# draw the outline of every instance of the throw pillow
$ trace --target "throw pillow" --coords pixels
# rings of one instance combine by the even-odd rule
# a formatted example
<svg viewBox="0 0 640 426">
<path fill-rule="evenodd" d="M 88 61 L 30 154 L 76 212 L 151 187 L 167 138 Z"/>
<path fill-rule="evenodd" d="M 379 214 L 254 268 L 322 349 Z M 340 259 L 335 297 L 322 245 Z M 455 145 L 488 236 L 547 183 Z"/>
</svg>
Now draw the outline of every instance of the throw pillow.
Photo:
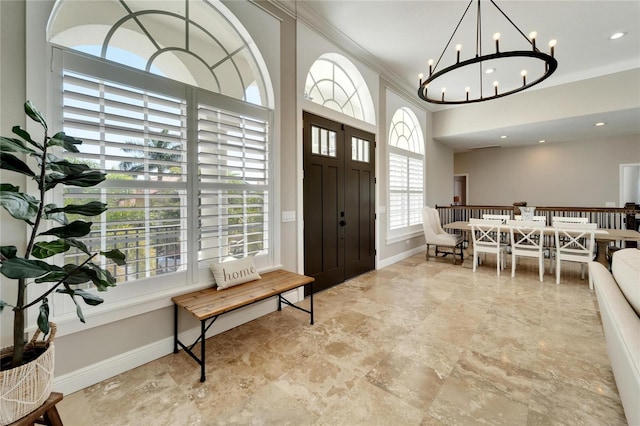
<svg viewBox="0 0 640 426">
<path fill-rule="evenodd" d="M 246 257 L 246 258 L 219 263 L 212 263 L 210 266 L 210 270 L 212 271 L 218 290 L 220 290 L 251 281 L 256 280 L 261 278 L 256 269 L 252 257 Z"/>
</svg>

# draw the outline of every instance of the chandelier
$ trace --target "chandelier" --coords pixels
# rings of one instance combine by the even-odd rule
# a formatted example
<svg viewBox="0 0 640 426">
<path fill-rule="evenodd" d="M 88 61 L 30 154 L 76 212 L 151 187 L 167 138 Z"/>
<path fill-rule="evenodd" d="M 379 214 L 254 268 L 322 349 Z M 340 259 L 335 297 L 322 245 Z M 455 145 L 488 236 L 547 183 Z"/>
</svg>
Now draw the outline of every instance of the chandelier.
<svg viewBox="0 0 640 426">
<path fill-rule="evenodd" d="M 483 54 L 482 49 L 482 24 L 481 1 L 477 0 L 477 9 L 475 35 L 475 56 L 461 60 L 462 44 L 455 45 L 455 63 L 438 71 L 438 67 L 462 23 L 474 0 L 470 1 L 435 65 L 433 59 L 429 60 L 428 78 L 423 81 L 424 75 L 420 73 L 418 94 L 421 99 L 434 104 L 462 104 L 480 102 L 507 96 L 535 86 L 550 76 L 557 68 L 558 63 L 554 56 L 556 40 L 549 41 L 550 54 L 543 53 L 536 46 L 537 32 L 531 32 L 527 37 L 493 0 L 489 1 L 497 10 L 515 29 L 527 41 L 522 43 L 527 49 L 500 51 L 500 33 L 493 33 L 493 42 L 496 52 Z M 503 79 L 502 83 L 498 78 Z"/>
</svg>

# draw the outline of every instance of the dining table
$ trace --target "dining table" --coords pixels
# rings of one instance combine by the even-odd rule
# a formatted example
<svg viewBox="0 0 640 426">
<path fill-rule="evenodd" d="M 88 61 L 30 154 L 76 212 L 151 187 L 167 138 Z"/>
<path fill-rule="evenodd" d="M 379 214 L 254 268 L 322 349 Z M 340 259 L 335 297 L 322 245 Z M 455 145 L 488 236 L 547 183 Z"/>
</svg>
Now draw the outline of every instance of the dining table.
<svg viewBox="0 0 640 426">
<path fill-rule="evenodd" d="M 608 270 L 609 264 L 606 255 L 607 246 L 612 242 L 623 241 L 633 241 L 640 242 L 640 232 L 634 230 L 628 229 L 597 228 L 595 232 L 595 238 L 597 247 L 597 251 L 595 260 L 603 264 Z M 468 221 L 455 221 L 442 226 L 446 230 L 461 231 L 463 234 L 472 231 Z M 473 249 L 472 244 L 472 238 L 464 238 L 468 241 L 467 252 L 467 256 L 465 256 L 462 263 L 463 267 L 472 268 Z M 555 227 L 547 225 L 545 228 L 545 234 L 553 235 Z M 501 232 L 509 232 L 509 225 L 501 225 Z"/>
</svg>

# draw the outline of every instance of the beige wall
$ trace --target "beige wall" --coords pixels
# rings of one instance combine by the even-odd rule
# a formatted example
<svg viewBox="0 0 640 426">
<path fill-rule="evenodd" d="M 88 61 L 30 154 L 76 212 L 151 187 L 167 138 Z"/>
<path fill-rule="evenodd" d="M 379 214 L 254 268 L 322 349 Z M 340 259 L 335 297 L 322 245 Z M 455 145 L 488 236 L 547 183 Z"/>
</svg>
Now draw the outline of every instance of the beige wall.
<svg viewBox="0 0 640 426">
<path fill-rule="evenodd" d="M 615 202 L 618 206 L 620 164 L 640 162 L 640 135 L 635 135 L 605 140 L 598 139 L 561 143 L 553 143 L 517 148 L 495 148 L 455 154 L 454 169 L 456 174 L 468 173 L 469 205 L 510 205 L 517 201 L 526 201 L 533 206 L 567 206 L 604 207 L 606 202 Z"/>
<path fill-rule="evenodd" d="M 24 28 L 25 14 L 25 3 L 21 1 L 0 1 L 0 28 L 2 32 L 0 39 L 0 131 L 2 136 L 10 136 L 12 126 L 17 125 L 25 126 L 25 117 L 22 106 L 25 100 L 25 32 Z M 23 222 L 14 220 L 6 213 L 4 209 L 0 209 L 0 232 L 2 245 L 16 245 L 20 252 L 24 252 L 26 228 Z M 0 347 L 11 345 L 12 327 L 12 312 L 5 312 L 0 317 Z M 3 183 L 10 183 L 24 188 L 27 180 L 21 175 L 0 170 L 0 178 Z M 0 299 L 8 301 L 15 300 L 15 294 L 11 285 L 7 285 L 0 274 Z"/>
</svg>

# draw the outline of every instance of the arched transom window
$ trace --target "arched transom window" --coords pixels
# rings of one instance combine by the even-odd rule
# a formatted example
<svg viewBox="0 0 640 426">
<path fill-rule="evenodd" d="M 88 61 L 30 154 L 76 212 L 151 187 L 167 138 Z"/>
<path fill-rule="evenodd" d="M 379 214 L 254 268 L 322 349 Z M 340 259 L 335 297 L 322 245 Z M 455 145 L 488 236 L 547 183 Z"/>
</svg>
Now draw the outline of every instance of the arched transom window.
<svg viewBox="0 0 640 426">
<path fill-rule="evenodd" d="M 319 57 L 312 66 L 307 76 L 305 86 L 305 97 L 313 102 L 371 124 L 375 124 L 375 117 L 373 104 L 371 96 L 362 76 L 353 63 L 343 56 L 335 53 L 328 53 Z"/>
<path fill-rule="evenodd" d="M 50 42 L 115 62 L 143 70 L 211 91 L 256 104 L 272 107 L 273 97 L 265 83 L 268 79 L 265 66 L 254 42 L 238 20 L 219 1 L 211 0 L 152 1 L 135 0 L 77 1 L 59 0 L 54 11 L 56 18 L 48 29 Z"/>
<path fill-rule="evenodd" d="M 421 128 L 414 113 L 409 108 L 399 108 L 394 114 L 390 123 L 389 142 L 389 230 L 395 230 L 420 225 L 422 221 L 421 212 L 424 205 L 424 143 Z"/>
</svg>

